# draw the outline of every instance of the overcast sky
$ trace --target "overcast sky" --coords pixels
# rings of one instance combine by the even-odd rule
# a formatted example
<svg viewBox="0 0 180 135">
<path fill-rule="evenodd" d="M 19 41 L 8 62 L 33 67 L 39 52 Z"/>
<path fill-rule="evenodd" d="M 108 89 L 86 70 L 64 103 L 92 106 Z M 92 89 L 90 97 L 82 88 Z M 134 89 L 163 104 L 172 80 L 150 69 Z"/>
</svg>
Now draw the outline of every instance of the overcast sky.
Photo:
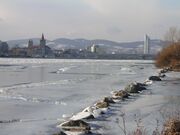
<svg viewBox="0 0 180 135">
<path fill-rule="evenodd" d="M 0 0 L 0 40 L 19 39 L 24 38 L 28 38 L 39 37 L 43 31 L 47 39 L 55 39 L 60 37 L 73 38 L 101 39 L 107 39 L 117 41 L 128 41 L 143 40 L 144 34 L 148 33 L 151 38 L 162 38 L 166 30 L 171 26 L 175 26 L 180 27 L 180 0 Z"/>
</svg>

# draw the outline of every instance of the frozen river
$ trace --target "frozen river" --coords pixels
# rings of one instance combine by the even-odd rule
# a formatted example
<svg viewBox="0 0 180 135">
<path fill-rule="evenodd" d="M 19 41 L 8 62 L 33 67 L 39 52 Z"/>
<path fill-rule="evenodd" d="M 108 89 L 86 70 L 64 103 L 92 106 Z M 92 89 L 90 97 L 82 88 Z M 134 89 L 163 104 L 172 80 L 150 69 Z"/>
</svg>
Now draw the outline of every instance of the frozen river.
<svg viewBox="0 0 180 135">
<path fill-rule="evenodd" d="M 153 61 L 123 60 L 69 60 L 47 59 L 0 59 L 0 135 L 49 135 L 55 132 L 57 123 L 62 120 L 66 116 L 70 116 L 74 113 L 76 113 L 106 96 L 110 95 L 110 91 L 122 89 L 128 82 L 138 81 L 142 82 L 150 76 L 156 74 L 157 70 L 153 65 Z M 180 86 L 179 81 L 180 75 L 175 73 L 170 73 L 166 80 L 161 83 L 156 83 L 149 87 L 149 91 L 142 94 L 136 99 L 132 99 L 133 101 L 128 101 L 123 104 L 118 104 L 112 116 L 106 119 L 110 122 L 102 122 L 97 123 L 104 126 L 104 130 L 102 129 L 98 130 L 97 132 L 105 133 L 112 132 L 112 126 L 116 127 L 116 120 L 119 114 L 119 109 L 123 110 L 129 116 L 136 113 L 144 118 L 145 124 L 149 124 L 148 122 L 157 111 L 168 103 L 171 102 L 178 102 L 180 93 L 178 89 Z M 133 117 L 128 117 L 127 124 L 131 127 L 133 127 L 132 118 Z M 113 134 L 115 135 L 119 132 L 117 127 Z M 170 88 L 172 92 L 168 92 Z M 163 98 L 169 99 L 167 101 Z"/>
</svg>

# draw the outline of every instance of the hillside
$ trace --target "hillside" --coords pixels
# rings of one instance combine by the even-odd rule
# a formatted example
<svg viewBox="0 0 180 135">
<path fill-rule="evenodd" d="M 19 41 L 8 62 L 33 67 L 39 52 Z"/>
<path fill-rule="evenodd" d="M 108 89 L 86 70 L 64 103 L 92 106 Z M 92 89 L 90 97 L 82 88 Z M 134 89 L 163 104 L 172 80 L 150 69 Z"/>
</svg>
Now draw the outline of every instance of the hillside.
<svg viewBox="0 0 180 135">
<path fill-rule="evenodd" d="M 120 53 L 142 53 L 143 51 L 143 46 L 144 42 L 143 41 L 127 42 L 117 42 L 108 40 L 100 39 L 91 40 L 83 39 L 75 39 L 61 38 L 57 38 L 59 39 L 51 40 L 53 41 L 47 40 L 47 45 L 53 49 L 70 49 L 68 48 L 75 49 L 84 49 L 92 45 L 93 44 L 98 44 L 102 50 L 103 50 L 108 53 L 113 53 L 111 52 Z M 160 40 L 156 39 L 158 40 L 151 40 L 150 47 L 151 45 L 150 52 L 150 53 L 155 54 L 159 52 L 162 48 L 165 43 L 164 41 Z M 6 42 L 8 43 L 10 48 L 15 47 L 13 46 L 26 47 L 29 39 L 20 39 L 18 40 L 11 40 Z M 39 38 L 32 38 L 34 44 L 38 45 L 39 43 Z"/>
</svg>

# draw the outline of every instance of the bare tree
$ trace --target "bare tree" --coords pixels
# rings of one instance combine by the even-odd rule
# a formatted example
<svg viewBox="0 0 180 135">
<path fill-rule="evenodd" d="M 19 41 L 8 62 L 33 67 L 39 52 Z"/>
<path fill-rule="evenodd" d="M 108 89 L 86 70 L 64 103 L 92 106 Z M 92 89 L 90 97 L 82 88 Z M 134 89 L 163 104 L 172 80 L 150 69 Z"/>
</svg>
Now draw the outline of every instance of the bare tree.
<svg viewBox="0 0 180 135">
<path fill-rule="evenodd" d="M 170 27 L 168 31 L 166 32 L 164 37 L 166 41 L 168 41 L 172 43 L 179 42 L 180 42 L 180 29 L 179 29 L 176 27 Z"/>
</svg>

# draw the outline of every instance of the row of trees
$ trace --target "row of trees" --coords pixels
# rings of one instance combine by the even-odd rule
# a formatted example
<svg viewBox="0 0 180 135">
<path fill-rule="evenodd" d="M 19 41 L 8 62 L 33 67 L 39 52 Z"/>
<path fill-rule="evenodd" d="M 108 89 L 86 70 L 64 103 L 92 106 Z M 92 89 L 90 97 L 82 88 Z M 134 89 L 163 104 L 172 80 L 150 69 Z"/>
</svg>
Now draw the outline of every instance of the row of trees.
<svg viewBox="0 0 180 135">
<path fill-rule="evenodd" d="M 172 43 L 180 42 L 180 29 L 177 28 L 179 27 L 170 27 L 169 29 L 165 34 L 164 39 L 169 42 Z"/>
</svg>

